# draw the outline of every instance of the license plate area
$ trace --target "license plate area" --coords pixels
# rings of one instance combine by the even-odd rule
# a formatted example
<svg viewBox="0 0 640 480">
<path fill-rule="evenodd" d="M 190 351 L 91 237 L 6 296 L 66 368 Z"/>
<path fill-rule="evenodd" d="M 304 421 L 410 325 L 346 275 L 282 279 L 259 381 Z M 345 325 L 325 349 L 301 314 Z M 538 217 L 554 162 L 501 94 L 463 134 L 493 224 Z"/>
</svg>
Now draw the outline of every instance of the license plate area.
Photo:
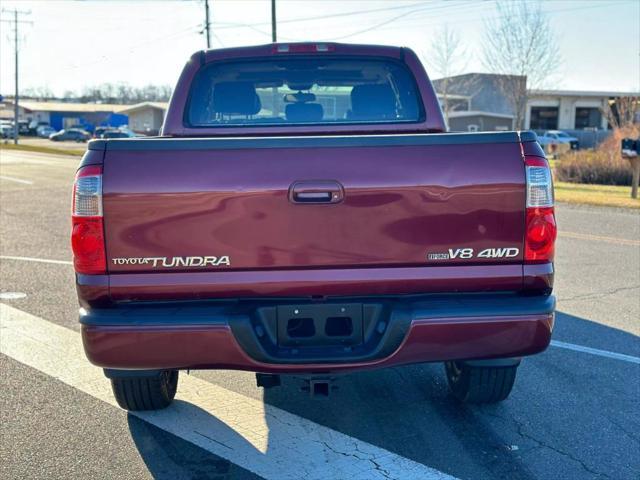
<svg viewBox="0 0 640 480">
<path fill-rule="evenodd" d="M 347 345 L 351 346 L 363 343 L 363 304 L 341 304 L 313 305 L 306 304 L 302 305 L 282 305 L 277 307 L 277 332 L 278 346 L 314 346 Z"/>
</svg>

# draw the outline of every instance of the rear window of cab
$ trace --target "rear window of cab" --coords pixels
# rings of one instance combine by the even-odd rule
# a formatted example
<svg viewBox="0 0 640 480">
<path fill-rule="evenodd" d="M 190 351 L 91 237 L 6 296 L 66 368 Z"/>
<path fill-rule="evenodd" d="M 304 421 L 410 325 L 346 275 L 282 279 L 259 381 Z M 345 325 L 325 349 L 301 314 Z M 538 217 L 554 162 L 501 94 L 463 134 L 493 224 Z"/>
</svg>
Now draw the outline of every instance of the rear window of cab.
<svg viewBox="0 0 640 480">
<path fill-rule="evenodd" d="M 192 84 L 185 116 L 187 127 L 260 126 L 392 123 L 414 123 L 424 121 L 424 113 L 413 75 L 403 63 L 391 59 L 340 57 L 280 58 L 222 62 L 215 62 L 200 69 Z"/>
</svg>

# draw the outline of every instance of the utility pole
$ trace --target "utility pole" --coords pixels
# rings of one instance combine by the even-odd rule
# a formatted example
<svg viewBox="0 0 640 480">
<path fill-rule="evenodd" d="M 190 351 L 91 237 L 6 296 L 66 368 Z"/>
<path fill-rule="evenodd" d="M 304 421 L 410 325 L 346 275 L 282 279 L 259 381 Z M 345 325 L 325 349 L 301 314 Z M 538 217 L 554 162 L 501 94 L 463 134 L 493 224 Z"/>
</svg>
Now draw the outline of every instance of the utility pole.
<svg viewBox="0 0 640 480">
<path fill-rule="evenodd" d="M 209 0 L 205 0 L 205 26 L 206 36 L 207 48 L 209 49 L 211 48 L 210 37 L 210 15 L 209 4 Z"/>
<path fill-rule="evenodd" d="M 18 145 L 19 127 L 19 87 L 18 83 L 19 71 L 19 65 L 18 30 L 18 11 L 16 8 L 14 11 L 14 41 L 15 63 L 15 83 L 14 106 L 14 144 Z"/>
<path fill-rule="evenodd" d="M 271 12 L 272 34 L 272 42 L 275 43 L 277 42 L 276 19 L 276 0 L 271 0 Z M 275 117 L 279 116 L 280 111 L 278 87 L 272 87 L 272 113 Z"/>
<path fill-rule="evenodd" d="M 272 32 L 272 42 L 275 43 L 277 42 L 277 38 L 276 17 L 276 0 L 271 0 L 271 10 Z"/>
<path fill-rule="evenodd" d="M 15 83 L 14 106 L 14 144 L 18 144 L 19 128 L 19 85 L 18 81 L 19 75 L 19 57 L 18 34 L 18 23 L 32 23 L 19 20 L 19 15 L 29 15 L 30 11 L 21 11 L 14 9 L 13 11 L 4 9 L 3 8 L 2 13 L 13 13 L 13 20 L 1 20 L 5 22 L 14 22 L 14 42 L 15 64 Z"/>
</svg>

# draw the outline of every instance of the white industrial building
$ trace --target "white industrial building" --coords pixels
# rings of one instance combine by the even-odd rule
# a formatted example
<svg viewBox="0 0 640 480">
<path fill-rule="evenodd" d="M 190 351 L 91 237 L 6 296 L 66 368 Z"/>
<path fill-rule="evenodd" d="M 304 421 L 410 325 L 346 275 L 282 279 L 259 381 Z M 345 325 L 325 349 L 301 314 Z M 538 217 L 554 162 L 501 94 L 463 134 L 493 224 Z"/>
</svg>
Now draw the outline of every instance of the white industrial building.
<svg viewBox="0 0 640 480">
<path fill-rule="evenodd" d="M 573 130 L 596 129 L 606 130 L 608 126 L 607 120 L 603 112 L 609 103 L 620 97 L 638 96 L 638 92 L 586 91 L 560 90 L 534 90 L 529 92 L 529 97 L 525 117 L 525 128 L 535 130 Z"/>
</svg>

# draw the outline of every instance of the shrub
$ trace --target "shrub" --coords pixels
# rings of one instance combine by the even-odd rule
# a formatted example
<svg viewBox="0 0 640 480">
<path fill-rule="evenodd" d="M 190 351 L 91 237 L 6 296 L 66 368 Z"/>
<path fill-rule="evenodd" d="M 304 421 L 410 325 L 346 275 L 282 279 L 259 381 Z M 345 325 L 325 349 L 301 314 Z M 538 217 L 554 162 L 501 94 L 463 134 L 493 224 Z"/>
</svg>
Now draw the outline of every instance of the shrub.
<svg viewBox="0 0 640 480">
<path fill-rule="evenodd" d="M 568 153 L 560 157 L 555 166 L 555 179 L 559 181 L 590 184 L 615 185 L 627 186 L 631 184 L 632 178 L 632 171 L 628 161 L 623 159 L 618 155 L 610 155 L 600 150 L 595 151 L 580 151 Z"/>
<path fill-rule="evenodd" d="M 632 170 L 629 161 L 621 157 L 620 150 L 620 140 L 625 137 L 637 138 L 640 126 L 635 125 L 621 129 L 615 129 L 611 135 L 594 151 L 583 150 L 579 151 L 572 151 L 560 156 L 556 163 L 554 171 L 556 180 L 567 182 L 593 184 L 630 186 L 632 181 Z"/>
</svg>

